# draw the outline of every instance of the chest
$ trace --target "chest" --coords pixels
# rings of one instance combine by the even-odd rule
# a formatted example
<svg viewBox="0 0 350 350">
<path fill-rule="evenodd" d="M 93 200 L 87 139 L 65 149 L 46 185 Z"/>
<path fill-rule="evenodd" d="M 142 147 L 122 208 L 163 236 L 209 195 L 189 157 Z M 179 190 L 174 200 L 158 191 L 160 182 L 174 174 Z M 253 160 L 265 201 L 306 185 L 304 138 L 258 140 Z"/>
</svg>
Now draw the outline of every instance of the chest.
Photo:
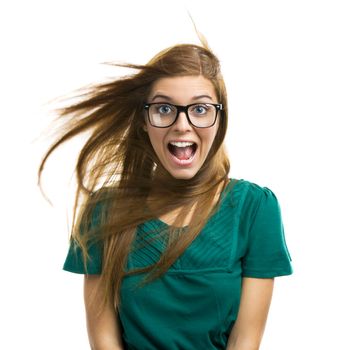
<svg viewBox="0 0 350 350">
<path fill-rule="evenodd" d="M 240 243 L 239 220 L 232 208 L 223 206 L 220 210 L 211 217 L 203 229 L 199 234 L 187 248 L 182 255 L 178 257 L 169 270 L 171 272 L 218 270 L 232 271 L 236 267 L 243 253 Z M 159 219 L 153 219 L 143 224 L 138 227 L 132 249 L 128 257 L 127 265 L 127 269 L 146 267 L 157 263 L 166 248 L 166 233 L 169 228 L 167 224 Z M 185 228 L 181 234 L 186 234 Z"/>
</svg>

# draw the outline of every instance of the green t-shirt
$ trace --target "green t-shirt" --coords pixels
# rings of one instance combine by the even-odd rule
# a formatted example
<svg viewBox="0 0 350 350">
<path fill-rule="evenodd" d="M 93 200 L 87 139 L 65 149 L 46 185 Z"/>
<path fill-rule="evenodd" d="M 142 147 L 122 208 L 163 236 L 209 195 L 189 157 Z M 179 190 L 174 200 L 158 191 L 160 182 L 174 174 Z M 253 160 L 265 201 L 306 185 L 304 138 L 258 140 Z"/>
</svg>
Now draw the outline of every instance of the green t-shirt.
<svg viewBox="0 0 350 350">
<path fill-rule="evenodd" d="M 193 350 L 204 349 L 209 350 L 226 349 L 228 338 L 237 316 L 240 301 L 242 277 L 269 278 L 292 274 L 291 258 L 286 245 L 280 207 L 277 199 L 272 190 L 242 179 L 236 182 L 232 188 L 229 184 L 220 197 L 220 207 L 210 218 L 203 230 L 163 276 L 141 288 L 133 288 L 134 284 L 140 281 L 144 274 L 140 274 L 124 277 L 121 287 L 121 302 L 119 312 L 125 349 L 148 350 Z M 165 246 L 162 239 L 155 239 L 150 244 L 142 245 L 144 235 L 155 230 L 167 228 L 167 224 L 157 219 L 152 219 L 138 226 L 133 247 L 139 247 L 128 255 L 127 269 L 148 266 L 158 260 Z M 85 273 L 79 249 L 71 245 L 64 266 L 65 270 L 77 273 Z M 89 262 L 87 274 L 99 274 L 101 270 L 101 246 L 95 245 L 89 249 L 93 259 Z M 230 179 L 231 185 L 237 180 Z"/>
</svg>

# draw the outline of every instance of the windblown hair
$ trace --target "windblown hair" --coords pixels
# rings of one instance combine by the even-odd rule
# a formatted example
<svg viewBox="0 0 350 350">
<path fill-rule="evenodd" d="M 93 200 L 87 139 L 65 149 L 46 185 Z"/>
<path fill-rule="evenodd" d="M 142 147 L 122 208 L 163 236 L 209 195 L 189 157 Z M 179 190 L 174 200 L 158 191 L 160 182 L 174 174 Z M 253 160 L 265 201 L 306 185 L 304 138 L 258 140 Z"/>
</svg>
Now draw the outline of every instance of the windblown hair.
<svg viewBox="0 0 350 350">
<path fill-rule="evenodd" d="M 202 39 L 202 46 L 187 44 L 175 45 L 160 52 L 145 65 L 119 63 L 114 65 L 135 69 L 136 73 L 125 76 L 113 81 L 101 83 L 87 88 L 80 93 L 78 102 L 59 109 L 58 119 L 65 122 L 58 138 L 47 151 L 42 160 L 39 170 L 39 186 L 45 163 L 52 152 L 65 142 L 85 132 L 89 132 L 89 137 L 79 153 L 76 168 L 77 185 L 71 236 L 71 242 L 76 244 L 82 249 L 85 267 L 89 258 L 88 250 L 90 245 L 100 243 L 103 249 L 103 260 L 100 286 L 105 293 L 101 307 L 112 302 L 116 310 L 119 306 L 121 281 L 125 275 L 144 273 L 146 277 L 142 283 L 147 283 L 163 275 L 198 235 L 210 217 L 218 208 L 219 203 L 214 200 L 227 183 L 230 164 L 223 143 L 227 127 L 227 98 L 225 84 L 221 74 L 219 61 Z M 163 166 L 154 151 L 147 134 L 143 128 L 145 124 L 145 113 L 143 107 L 155 82 L 163 77 L 186 76 L 200 76 L 210 79 L 213 85 L 219 102 L 223 104 L 224 108 L 218 117 L 219 127 L 210 151 L 203 165 L 192 179 L 177 179 L 172 177 Z M 132 248 L 137 226 L 145 221 L 159 217 L 179 207 L 183 208 L 173 224 L 167 231 L 158 233 L 166 238 L 166 249 L 157 263 L 140 269 L 126 270 L 127 257 Z M 186 234 L 181 234 L 177 228 L 183 225 L 184 214 L 193 207 L 194 213 L 190 223 L 186 228 Z M 92 223 L 92 217 L 98 213 L 98 225 Z"/>
</svg>

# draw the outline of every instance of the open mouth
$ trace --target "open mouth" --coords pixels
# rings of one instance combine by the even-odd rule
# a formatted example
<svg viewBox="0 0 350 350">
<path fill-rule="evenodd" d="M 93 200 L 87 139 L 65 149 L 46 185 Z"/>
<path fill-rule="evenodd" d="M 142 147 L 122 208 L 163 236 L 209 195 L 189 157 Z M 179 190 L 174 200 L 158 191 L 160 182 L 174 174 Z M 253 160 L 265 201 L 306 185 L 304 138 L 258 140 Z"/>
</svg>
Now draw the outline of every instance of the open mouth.
<svg viewBox="0 0 350 350">
<path fill-rule="evenodd" d="M 170 152 L 170 153 L 180 160 L 187 160 L 192 159 L 197 149 L 197 144 L 193 142 L 171 142 L 168 144 L 168 148 Z"/>
</svg>

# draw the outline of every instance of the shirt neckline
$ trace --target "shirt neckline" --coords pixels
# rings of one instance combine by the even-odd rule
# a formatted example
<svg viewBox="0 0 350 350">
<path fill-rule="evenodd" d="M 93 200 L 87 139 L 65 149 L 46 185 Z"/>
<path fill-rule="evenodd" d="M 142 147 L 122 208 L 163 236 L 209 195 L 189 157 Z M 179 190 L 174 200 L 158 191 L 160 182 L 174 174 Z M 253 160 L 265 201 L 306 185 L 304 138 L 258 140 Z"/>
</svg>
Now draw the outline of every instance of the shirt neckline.
<svg viewBox="0 0 350 350">
<path fill-rule="evenodd" d="M 155 222 L 165 227 L 174 227 L 175 229 L 186 230 L 188 227 L 188 225 L 182 226 L 176 226 L 170 225 L 158 218 L 155 218 L 151 220 L 151 221 Z M 224 189 L 220 194 L 218 202 L 220 206 L 221 205 L 223 201 L 223 198 L 231 184 L 234 179 L 229 179 L 229 181 L 226 185 Z"/>
</svg>

